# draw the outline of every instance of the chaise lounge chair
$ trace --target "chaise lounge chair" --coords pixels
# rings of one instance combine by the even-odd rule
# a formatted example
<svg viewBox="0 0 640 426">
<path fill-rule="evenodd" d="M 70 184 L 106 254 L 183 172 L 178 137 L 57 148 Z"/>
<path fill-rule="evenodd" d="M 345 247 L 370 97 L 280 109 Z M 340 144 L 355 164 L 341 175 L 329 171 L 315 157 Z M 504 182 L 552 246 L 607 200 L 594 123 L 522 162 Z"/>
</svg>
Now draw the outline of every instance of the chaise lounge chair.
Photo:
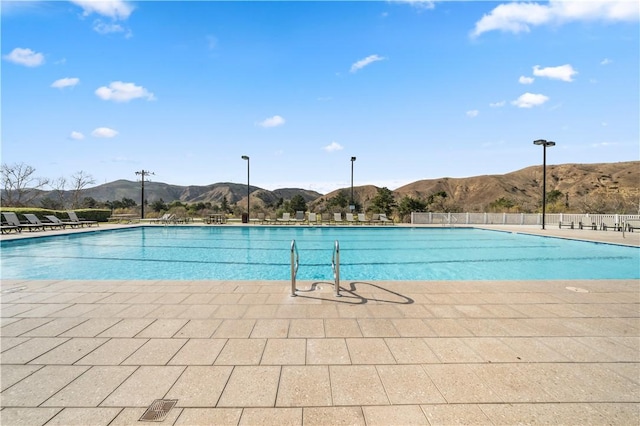
<svg viewBox="0 0 640 426">
<path fill-rule="evenodd" d="M 310 225 L 314 225 L 319 224 L 319 220 L 318 222 L 319 216 L 315 213 L 310 212 L 308 215 L 308 218 L 307 223 Z"/>
<path fill-rule="evenodd" d="M 296 211 L 295 218 L 292 220 L 296 223 L 304 223 L 305 221 L 305 215 L 304 211 Z"/>
<path fill-rule="evenodd" d="M 0 230 L 2 234 L 7 234 L 11 232 L 11 231 L 15 231 L 17 233 L 21 232 L 22 228 L 19 226 L 14 225 L 10 225 L 9 223 L 4 220 L 3 219 L 0 226 Z"/>
<path fill-rule="evenodd" d="M 388 218 L 387 217 L 385 213 L 380 213 L 379 215 L 379 219 L 383 226 L 384 225 L 388 223 L 388 224 L 393 225 L 393 220 Z"/>
<path fill-rule="evenodd" d="M 336 213 L 334 213 L 333 223 L 338 224 L 343 224 L 345 223 L 343 219 L 342 218 L 342 213 L 338 212 Z"/>
<path fill-rule="evenodd" d="M 60 229 L 60 228 L 64 229 L 65 225 L 61 223 L 45 223 L 41 221 L 40 220 L 35 214 L 23 214 L 24 217 L 28 220 L 29 224 L 36 226 L 42 227 L 43 230 L 45 230 L 47 226 L 52 230 L 55 229 Z"/>
<path fill-rule="evenodd" d="M 353 213 L 346 213 L 346 223 L 353 224 L 355 225 L 359 223 L 355 220 Z"/>
<path fill-rule="evenodd" d="M 12 212 L 3 212 L 2 214 L 5 218 L 5 219 L 9 226 L 17 226 L 20 230 L 25 229 L 29 229 L 29 231 L 39 230 L 40 229 L 44 230 L 44 226 L 29 224 L 31 223 L 24 223 L 20 221 L 16 213 Z"/>
<path fill-rule="evenodd" d="M 367 224 L 371 224 L 371 221 L 366 219 L 366 217 L 365 213 L 358 213 L 357 216 L 358 223 L 362 224 L 367 223 Z"/>
<path fill-rule="evenodd" d="M 281 218 L 277 218 L 277 221 L 280 222 L 284 223 L 289 224 L 291 220 L 290 213 L 288 212 L 284 212 Z"/>
<path fill-rule="evenodd" d="M 78 218 L 77 214 L 73 211 L 67 211 L 70 221 L 80 225 L 80 226 L 84 227 L 84 225 L 91 226 L 95 223 L 98 227 L 99 226 L 97 221 L 93 220 L 87 220 L 83 218 Z"/>
<path fill-rule="evenodd" d="M 58 224 L 62 226 L 64 230 L 64 226 L 68 225 L 73 228 L 76 228 L 80 225 L 76 223 L 68 221 L 63 221 L 56 216 L 54 215 L 44 215 L 45 218 L 50 222 L 54 224 Z"/>
<path fill-rule="evenodd" d="M 586 229 L 597 230 L 597 226 L 596 222 L 592 221 L 589 217 L 586 217 L 582 219 L 584 220 L 579 221 L 579 229 Z"/>
</svg>

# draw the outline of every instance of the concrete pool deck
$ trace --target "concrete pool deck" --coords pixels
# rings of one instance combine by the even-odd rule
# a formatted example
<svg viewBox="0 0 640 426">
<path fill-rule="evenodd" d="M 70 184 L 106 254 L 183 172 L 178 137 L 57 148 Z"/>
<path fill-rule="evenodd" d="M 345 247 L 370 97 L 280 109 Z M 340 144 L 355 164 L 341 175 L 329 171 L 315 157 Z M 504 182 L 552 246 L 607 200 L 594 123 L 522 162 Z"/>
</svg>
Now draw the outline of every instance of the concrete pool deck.
<svg viewBox="0 0 640 426">
<path fill-rule="evenodd" d="M 298 281 L 299 297 L 289 297 L 290 281 L 39 281 L 1 280 L 0 292 L 0 425 L 133 425 L 156 424 L 195 425 L 307 425 L 592 424 L 638 424 L 640 420 L 640 285 L 637 280 L 498 281 L 341 281 L 343 297 L 334 298 L 331 283 Z M 510 225 L 486 228 L 640 246 L 640 233 L 555 229 L 544 230 Z M 155 399 L 178 400 L 162 422 L 138 421 Z M 48 230 L 14 238 L 61 233 Z"/>
</svg>

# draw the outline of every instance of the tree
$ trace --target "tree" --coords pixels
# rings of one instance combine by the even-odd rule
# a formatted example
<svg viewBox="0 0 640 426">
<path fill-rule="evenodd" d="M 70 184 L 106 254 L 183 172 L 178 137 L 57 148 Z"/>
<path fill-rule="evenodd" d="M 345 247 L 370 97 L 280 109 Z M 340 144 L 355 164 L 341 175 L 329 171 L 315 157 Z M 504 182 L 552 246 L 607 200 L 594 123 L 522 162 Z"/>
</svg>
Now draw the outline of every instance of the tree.
<svg viewBox="0 0 640 426">
<path fill-rule="evenodd" d="M 340 190 L 337 195 L 327 200 L 328 209 L 329 208 L 331 208 L 338 207 L 343 209 L 347 207 L 349 203 L 349 198 L 348 200 L 347 192 L 344 190 Z"/>
<path fill-rule="evenodd" d="M 153 211 L 158 213 L 162 211 L 167 211 L 169 207 L 165 204 L 162 198 L 158 200 L 157 200 L 152 203 L 151 204 L 151 208 Z"/>
<path fill-rule="evenodd" d="M 81 192 L 86 186 L 96 183 L 92 176 L 82 171 L 77 172 L 71 176 L 72 194 L 72 208 L 79 208 L 79 203 Z"/>
<path fill-rule="evenodd" d="M 295 195 L 294 195 L 290 201 L 290 207 L 291 211 L 303 211 L 303 212 L 307 210 L 307 205 L 305 199 L 299 194 Z"/>
<path fill-rule="evenodd" d="M 57 200 L 57 204 L 60 205 L 59 209 L 63 209 L 65 204 L 65 191 L 67 182 L 65 177 L 60 177 L 48 183 L 51 188 Z"/>
<path fill-rule="evenodd" d="M 422 212 L 426 210 L 427 205 L 425 201 L 418 199 L 413 198 L 409 196 L 404 196 L 400 201 L 398 208 L 398 213 L 403 221 L 413 212 Z"/>
<path fill-rule="evenodd" d="M 395 200 L 393 196 L 393 192 L 386 187 L 378 189 L 376 196 L 371 200 L 370 210 L 376 213 L 384 213 L 387 215 L 391 215 L 392 210 L 395 206 Z"/>
<path fill-rule="evenodd" d="M 33 175 L 36 169 L 24 163 L 16 163 L 10 165 L 3 163 L 1 167 L 2 188 L 3 190 L 1 200 L 3 206 L 27 206 L 38 196 L 41 188 L 48 184 L 47 178 L 40 178 Z"/>
<path fill-rule="evenodd" d="M 229 206 L 228 201 L 226 195 L 225 195 L 222 200 L 220 207 L 220 208 L 224 213 L 228 213 L 229 211 Z"/>
</svg>

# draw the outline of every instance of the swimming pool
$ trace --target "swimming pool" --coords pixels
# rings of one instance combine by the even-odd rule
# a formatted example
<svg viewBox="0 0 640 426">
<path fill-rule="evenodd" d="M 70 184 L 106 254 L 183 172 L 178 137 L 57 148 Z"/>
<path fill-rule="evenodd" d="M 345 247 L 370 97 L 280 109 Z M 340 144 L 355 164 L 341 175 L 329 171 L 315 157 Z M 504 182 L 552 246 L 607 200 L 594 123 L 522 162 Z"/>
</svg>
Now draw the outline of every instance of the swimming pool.
<svg viewBox="0 0 640 426">
<path fill-rule="evenodd" d="M 640 248 L 629 247 L 467 228 L 454 228 L 282 227 L 221 227 L 183 226 L 177 227 L 146 227 L 54 236 L 2 242 L 1 275 L 3 279 L 141 279 L 290 280 L 291 241 L 296 240 L 300 261 L 298 280 L 333 280 L 331 261 L 335 240 L 340 241 L 341 279 L 346 280 L 478 280 L 577 279 L 640 279 Z"/>
</svg>

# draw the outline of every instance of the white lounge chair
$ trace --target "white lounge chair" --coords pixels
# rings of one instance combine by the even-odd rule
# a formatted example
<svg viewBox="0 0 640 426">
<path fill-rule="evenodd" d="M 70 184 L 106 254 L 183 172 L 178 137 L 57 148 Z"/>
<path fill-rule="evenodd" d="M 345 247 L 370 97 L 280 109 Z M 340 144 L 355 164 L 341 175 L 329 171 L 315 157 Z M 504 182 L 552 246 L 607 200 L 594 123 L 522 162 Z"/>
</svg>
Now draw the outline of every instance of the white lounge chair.
<svg viewBox="0 0 640 426">
<path fill-rule="evenodd" d="M 353 214 L 351 213 L 346 213 L 346 223 L 353 224 L 358 224 L 358 223 L 355 219 Z"/>
<path fill-rule="evenodd" d="M 365 223 L 370 224 L 371 222 L 370 220 L 366 219 L 366 217 L 365 213 L 358 213 L 357 216 L 358 223 L 364 224 Z"/>
<path fill-rule="evenodd" d="M 284 212 L 281 218 L 277 218 L 277 221 L 280 222 L 284 223 L 289 224 L 291 220 L 290 213 L 288 212 Z"/>
</svg>

